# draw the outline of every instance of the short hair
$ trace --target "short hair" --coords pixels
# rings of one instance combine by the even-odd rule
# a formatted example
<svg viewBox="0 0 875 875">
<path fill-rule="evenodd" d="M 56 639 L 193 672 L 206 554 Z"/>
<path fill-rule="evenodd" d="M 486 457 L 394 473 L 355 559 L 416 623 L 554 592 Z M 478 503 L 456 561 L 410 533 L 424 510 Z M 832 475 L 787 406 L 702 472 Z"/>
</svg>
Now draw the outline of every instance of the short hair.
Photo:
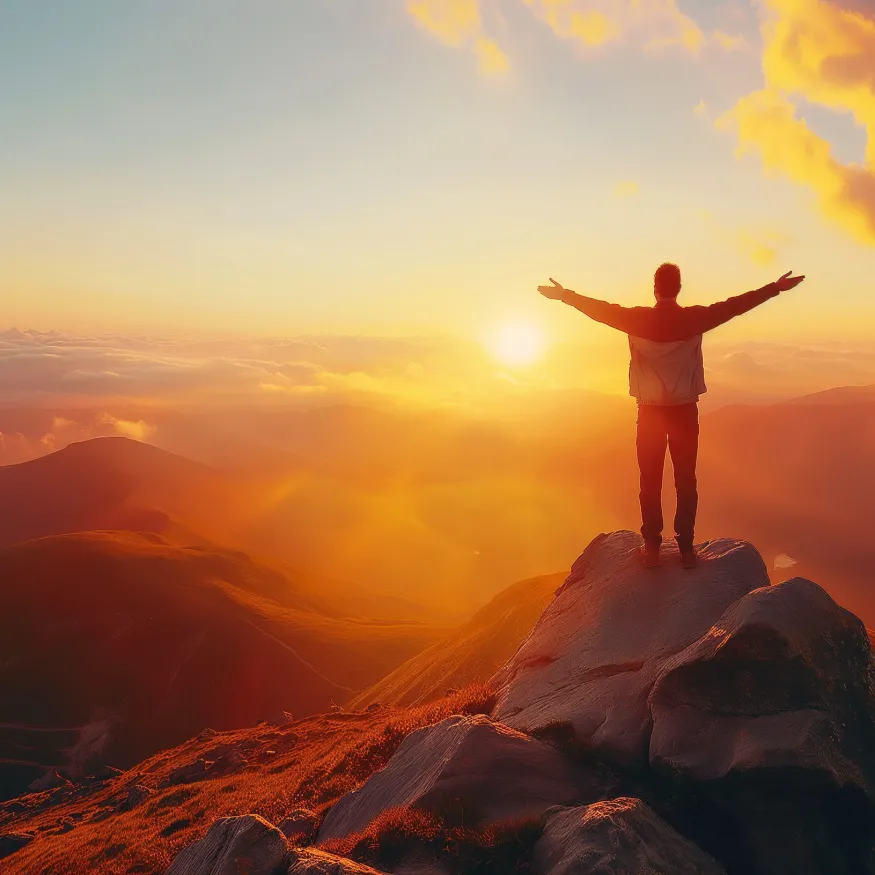
<svg viewBox="0 0 875 875">
<path fill-rule="evenodd" d="M 677 264 L 671 263 L 663 263 L 656 271 L 654 275 L 654 286 L 655 292 L 659 297 L 668 298 L 676 298 L 681 288 L 681 271 Z"/>
</svg>

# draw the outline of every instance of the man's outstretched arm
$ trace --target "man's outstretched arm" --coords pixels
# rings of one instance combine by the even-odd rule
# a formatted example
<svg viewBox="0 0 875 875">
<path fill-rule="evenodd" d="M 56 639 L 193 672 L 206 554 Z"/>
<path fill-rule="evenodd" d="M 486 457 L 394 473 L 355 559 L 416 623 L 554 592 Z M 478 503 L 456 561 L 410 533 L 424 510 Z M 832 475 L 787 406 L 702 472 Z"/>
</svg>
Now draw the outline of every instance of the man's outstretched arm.
<svg viewBox="0 0 875 875">
<path fill-rule="evenodd" d="M 573 307 L 596 321 L 626 333 L 636 333 L 639 321 L 636 310 L 578 294 L 571 290 L 564 287 L 551 278 L 552 285 L 538 286 L 538 291 L 545 297 L 552 300 L 559 300 L 568 305 Z"/>
<path fill-rule="evenodd" d="M 699 332 L 703 333 L 724 324 L 734 318 L 751 310 L 783 292 L 793 289 L 805 280 L 805 276 L 793 276 L 791 271 L 784 275 L 780 279 L 761 288 L 702 308 L 701 317 L 696 319 L 697 323 L 701 320 L 701 324 L 696 326 Z"/>
</svg>

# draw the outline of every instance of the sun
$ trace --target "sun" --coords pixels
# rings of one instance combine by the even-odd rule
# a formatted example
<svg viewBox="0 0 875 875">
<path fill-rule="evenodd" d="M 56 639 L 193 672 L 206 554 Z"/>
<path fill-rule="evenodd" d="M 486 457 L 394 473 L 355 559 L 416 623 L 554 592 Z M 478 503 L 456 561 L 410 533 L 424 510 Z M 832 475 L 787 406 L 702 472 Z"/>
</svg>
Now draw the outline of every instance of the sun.
<svg viewBox="0 0 875 875">
<path fill-rule="evenodd" d="M 539 326 L 526 322 L 515 322 L 502 325 L 495 329 L 488 338 L 485 345 L 494 356 L 503 364 L 514 367 L 523 367 L 531 365 L 543 356 L 546 346 L 544 334 Z"/>
</svg>

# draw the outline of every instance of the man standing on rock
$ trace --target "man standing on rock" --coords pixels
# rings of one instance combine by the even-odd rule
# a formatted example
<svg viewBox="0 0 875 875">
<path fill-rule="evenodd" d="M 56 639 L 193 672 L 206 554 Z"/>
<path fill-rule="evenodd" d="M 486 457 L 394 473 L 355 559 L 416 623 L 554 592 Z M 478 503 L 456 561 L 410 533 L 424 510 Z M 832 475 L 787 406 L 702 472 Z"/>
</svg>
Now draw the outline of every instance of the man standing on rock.
<svg viewBox="0 0 875 875">
<path fill-rule="evenodd" d="M 641 532 L 645 542 L 640 555 L 645 568 L 659 567 L 663 525 L 661 494 L 666 449 L 667 445 L 672 459 L 677 497 L 675 531 L 683 568 L 696 568 L 697 556 L 694 547 L 694 531 L 698 500 L 696 473 L 698 446 L 698 398 L 705 392 L 702 335 L 774 297 L 799 285 L 806 278 L 788 273 L 770 285 L 708 306 L 681 307 L 677 301 L 682 286 L 680 268 L 667 262 L 658 268 L 654 277 L 655 307 L 624 307 L 577 294 L 551 279 L 552 285 L 537 288 L 548 299 L 563 301 L 591 318 L 628 334 L 631 354 L 630 393 L 638 401 L 637 452 L 640 474 Z"/>
</svg>

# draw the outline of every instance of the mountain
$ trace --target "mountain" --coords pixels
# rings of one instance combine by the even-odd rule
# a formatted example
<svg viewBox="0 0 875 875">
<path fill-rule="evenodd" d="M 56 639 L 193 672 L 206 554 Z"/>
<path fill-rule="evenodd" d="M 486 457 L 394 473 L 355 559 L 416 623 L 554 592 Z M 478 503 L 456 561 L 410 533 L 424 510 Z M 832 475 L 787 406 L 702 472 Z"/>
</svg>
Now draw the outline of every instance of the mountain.
<svg viewBox="0 0 875 875">
<path fill-rule="evenodd" d="M 811 405 L 815 406 L 833 404 L 843 405 L 857 403 L 875 403 L 875 386 L 870 385 L 866 386 L 841 386 L 792 399 L 786 403 L 794 405 Z"/>
<path fill-rule="evenodd" d="M 153 438 L 180 452 L 219 442 L 229 448 L 220 467 L 203 466 L 143 444 L 117 439 L 76 444 L 47 458 L 0 471 L 0 543 L 46 534 L 106 527 L 151 530 L 182 544 L 221 542 L 302 568 L 308 577 L 336 580 L 330 599 L 353 613 L 459 623 L 508 583 L 566 565 L 601 528 L 637 527 L 639 517 L 633 403 L 563 394 L 501 420 L 342 408 L 231 416 L 227 411 L 186 419 L 165 414 Z M 701 415 L 699 535 L 706 538 L 725 531 L 759 543 L 770 567 L 785 553 L 800 573 L 829 581 L 833 593 L 875 627 L 875 602 L 869 593 L 870 519 L 875 518 L 875 402 L 863 386 L 775 404 L 726 407 Z M 259 462 L 259 470 L 243 475 L 229 467 L 233 457 Z M 666 519 L 670 522 L 673 508 L 670 472 L 666 479 Z"/>
<path fill-rule="evenodd" d="M 545 875 L 594 871 L 683 875 L 870 875 L 875 869 L 875 661 L 863 624 L 812 581 L 797 578 L 769 586 L 765 564 L 753 545 L 725 537 L 703 545 L 698 569 L 682 570 L 675 550 L 662 569 L 642 569 L 637 557 L 641 539 L 629 531 L 600 536 L 584 551 L 522 645 L 486 685 L 477 685 L 427 705 L 330 712 L 285 725 L 264 724 L 225 732 L 205 732 L 120 774 L 48 788 L 0 804 L 0 856 L 8 875 L 212 873 L 226 861 L 233 871 L 285 873 L 533 872 Z"/>
<path fill-rule="evenodd" d="M 130 438 L 108 437 L 73 443 L 54 453 L 27 462 L 0 467 L 0 548 L 46 536 L 98 530 L 120 530 L 155 533 L 180 546 L 208 546 L 216 542 L 260 553 L 248 531 L 260 526 L 283 477 L 278 473 L 270 482 L 215 468 Z M 301 565 L 314 568 L 305 575 L 322 594 L 323 605 L 331 601 L 353 616 L 405 618 L 424 615 L 423 607 L 403 593 L 381 593 L 357 580 L 353 583 L 315 571 L 307 545 L 307 532 L 291 518 L 278 525 L 271 524 L 279 548 L 272 553 L 288 574 L 302 576 Z M 314 515 L 319 495 L 313 496 Z M 324 495 L 325 482 L 318 484 Z"/>
<path fill-rule="evenodd" d="M 509 659 L 531 629 L 562 582 L 563 574 L 554 574 L 519 582 L 502 591 L 463 625 L 453 631 L 449 636 L 416 655 L 367 690 L 351 700 L 349 708 L 363 708 L 375 703 L 399 706 L 419 705 L 443 697 L 449 689 L 458 689 L 485 682 Z"/>
<path fill-rule="evenodd" d="M 835 395 L 826 404 L 810 397 L 797 403 L 752 408 L 742 407 L 725 408 L 703 418 L 699 470 L 702 497 L 701 535 L 725 530 L 758 543 L 773 566 L 775 557 L 784 554 L 794 560 L 793 572 L 812 578 L 829 580 L 832 594 L 871 625 L 875 624 L 875 604 L 870 585 L 872 557 L 872 521 L 875 517 L 875 400 L 843 402 Z"/>
<path fill-rule="evenodd" d="M 146 444 L 126 438 L 99 438 L 72 444 L 57 452 L 28 462 L 0 467 L 0 546 L 7 546 L 43 536 L 101 529 L 127 529 L 168 534 L 186 543 L 197 543 L 205 536 L 214 535 L 224 516 L 218 510 L 240 503 L 240 487 L 216 470 Z M 194 526 L 199 526 L 207 531 L 195 532 Z"/>
<path fill-rule="evenodd" d="M 223 728 L 249 725 L 285 710 L 300 715 L 322 711 L 374 682 L 442 636 L 446 630 L 418 624 L 350 618 L 325 601 L 312 581 L 291 579 L 284 569 L 266 564 L 242 552 L 211 546 L 180 546 L 150 533 L 94 532 L 42 538 L 0 551 L 0 788 L 9 792 L 51 765 L 78 775 L 101 762 L 124 767 L 155 751 L 174 744 L 208 726 Z"/>
</svg>

